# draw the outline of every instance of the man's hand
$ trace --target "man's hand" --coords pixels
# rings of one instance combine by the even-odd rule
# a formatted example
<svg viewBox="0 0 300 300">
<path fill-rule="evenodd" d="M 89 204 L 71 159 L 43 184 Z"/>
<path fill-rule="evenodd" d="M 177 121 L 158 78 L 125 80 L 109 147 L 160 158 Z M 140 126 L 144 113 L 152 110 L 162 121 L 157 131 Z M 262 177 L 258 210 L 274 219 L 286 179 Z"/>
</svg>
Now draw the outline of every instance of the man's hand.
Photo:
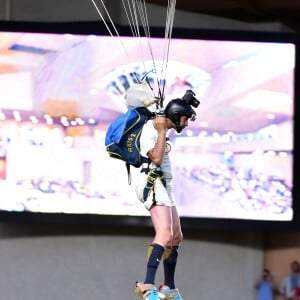
<svg viewBox="0 0 300 300">
<path fill-rule="evenodd" d="M 153 121 L 153 125 L 156 130 L 159 131 L 166 131 L 167 129 L 167 125 L 166 118 L 167 117 L 163 116 L 158 115 Z"/>
</svg>

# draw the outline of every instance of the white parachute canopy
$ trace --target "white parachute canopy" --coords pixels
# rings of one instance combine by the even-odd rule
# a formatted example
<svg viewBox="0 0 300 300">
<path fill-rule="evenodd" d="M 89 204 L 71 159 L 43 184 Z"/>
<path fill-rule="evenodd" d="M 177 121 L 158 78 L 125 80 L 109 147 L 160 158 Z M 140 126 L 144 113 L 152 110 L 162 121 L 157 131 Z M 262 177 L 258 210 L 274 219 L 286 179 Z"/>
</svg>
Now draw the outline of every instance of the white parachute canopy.
<svg viewBox="0 0 300 300">
<path fill-rule="evenodd" d="M 153 92 L 147 83 L 141 82 L 143 83 L 138 83 L 133 85 L 126 91 L 125 98 L 126 103 L 127 107 L 136 106 L 143 106 L 148 107 L 159 101 L 159 99 L 155 97 L 154 98 Z"/>
</svg>

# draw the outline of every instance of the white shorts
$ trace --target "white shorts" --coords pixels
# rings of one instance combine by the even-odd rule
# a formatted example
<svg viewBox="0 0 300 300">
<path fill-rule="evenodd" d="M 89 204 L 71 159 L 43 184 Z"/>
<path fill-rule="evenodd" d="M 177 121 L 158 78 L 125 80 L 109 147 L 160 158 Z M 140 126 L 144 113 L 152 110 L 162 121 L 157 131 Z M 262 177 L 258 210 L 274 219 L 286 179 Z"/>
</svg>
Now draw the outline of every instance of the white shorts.
<svg viewBox="0 0 300 300">
<path fill-rule="evenodd" d="M 165 179 L 166 185 L 166 187 L 159 178 L 155 181 L 153 189 L 149 195 L 146 201 L 144 203 L 143 197 L 143 193 L 145 185 L 146 185 L 147 175 L 144 175 L 144 176 L 143 180 L 142 177 L 140 181 L 136 186 L 136 193 L 138 198 L 144 205 L 147 210 L 151 210 L 150 209 L 154 204 L 160 206 L 167 206 L 171 207 L 176 205 L 176 204 L 172 196 L 172 194 L 171 179 Z M 155 194 L 155 199 L 153 199 L 153 190 Z M 142 174 L 139 176 L 143 176 Z M 155 202 L 152 201 L 154 200 Z"/>
</svg>

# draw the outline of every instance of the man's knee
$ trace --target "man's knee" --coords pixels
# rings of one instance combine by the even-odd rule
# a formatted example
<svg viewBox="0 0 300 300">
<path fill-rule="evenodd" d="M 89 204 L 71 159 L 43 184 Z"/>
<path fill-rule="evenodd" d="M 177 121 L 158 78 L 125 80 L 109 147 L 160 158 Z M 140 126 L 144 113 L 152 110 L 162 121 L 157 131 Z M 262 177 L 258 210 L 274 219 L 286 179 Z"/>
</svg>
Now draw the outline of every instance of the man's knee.
<svg viewBox="0 0 300 300">
<path fill-rule="evenodd" d="M 182 242 L 183 238 L 183 235 L 181 231 L 179 232 L 174 234 L 173 236 L 172 245 L 178 245 Z"/>
</svg>

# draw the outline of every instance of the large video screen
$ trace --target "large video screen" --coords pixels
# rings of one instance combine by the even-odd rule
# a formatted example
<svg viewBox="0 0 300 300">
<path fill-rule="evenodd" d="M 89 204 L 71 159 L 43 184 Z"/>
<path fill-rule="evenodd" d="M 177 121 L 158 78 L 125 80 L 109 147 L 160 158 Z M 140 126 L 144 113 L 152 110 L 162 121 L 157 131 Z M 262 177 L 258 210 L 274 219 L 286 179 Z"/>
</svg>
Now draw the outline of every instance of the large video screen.
<svg viewBox="0 0 300 300">
<path fill-rule="evenodd" d="M 137 78 L 147 77 L 148 82 L 154 82 L 153 57 L 156 66 L 161 66 L 166 40 L 162 37 L 138 38 L 130 36 L 112 37 L 106 34 L 38 32 L 27 32 L 2 30 L 0 36 L 0 209 L 5 212 L 127 216 L 148 216 L 148 212 L 138 200 L 135 194 L 134 184 L 140 170 L 131 167 L 132 185 L 128 184 L 127 172 L 124 163 L 109 157 L 104 145 L 105 133 L 112 120 L 126 111 L 125 96 L 129 88 L 136 83 Z M 225 39 L 223 33 L 222 38 L 176 37 L 171 38 L 165 78 L 165 101 L 183 96 L 188 89 L 193 90 L 201 103 L 196 109 L 197 117 L 180 135 L 171 130 L 169 136 L 172 149 L 170 153 L 174 171 L 173 190 L 180 215 L 187 218 L 287 221 L 293 221 L 293 153 L 294 131 L 295 43 L 288 41 L 264 41 Z"/>
</svg>

